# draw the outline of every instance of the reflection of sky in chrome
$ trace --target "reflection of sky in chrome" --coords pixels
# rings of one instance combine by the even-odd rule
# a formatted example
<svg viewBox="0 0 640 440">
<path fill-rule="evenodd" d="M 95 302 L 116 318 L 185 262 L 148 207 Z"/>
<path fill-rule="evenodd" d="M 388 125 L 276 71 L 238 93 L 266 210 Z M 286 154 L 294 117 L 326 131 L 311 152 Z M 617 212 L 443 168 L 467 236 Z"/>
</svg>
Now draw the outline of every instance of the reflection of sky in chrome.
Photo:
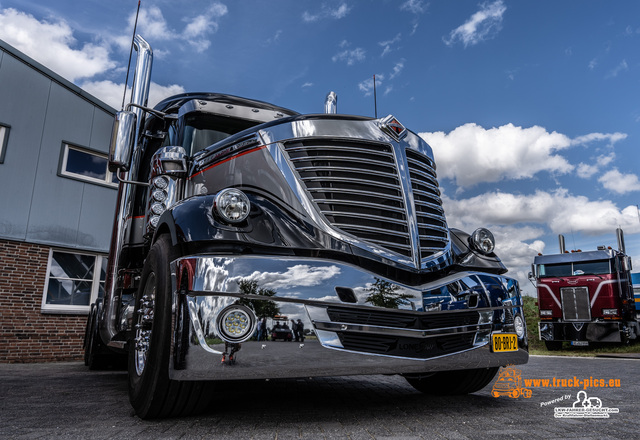
<svg viewBox="0 0 640 440">
<path fill-rule="evenodd" d="M 256 280 L 260 288 L 272 289 L 278 291 L 286 290 L 297 287 L 307 287 L 316 286 L 339 275 L 341 271 L 337 266 L 333 265 L 320 267 L 301 264 L 298 264 L 288 268 L 286 272 L 276 272 L 254 271 L 248 276 L 237 276 L 230 279 L 230 281 L 238 281 L 242 278 L 252 280 Z"/>
<path fill-rule="evenodd" d="M 345 287 L 353 289 L 359 303 L 364 305 L 375 280 L 375 275 L 351 266 L 326 260 L 315 260 L 280 257 L 269 258 L 265 257 L 245 256 L 241 257 L 206 257 L 197 259 L 195 290 L 238 293 L 240 280 L 257 281 L 258 288 L 275 290 L 277 297 L 304 300 L 329 301 L 340 302 L 334 287 Z M 466 272 L 451 275 L 423 286 L 398 286 L 395 294 L 410 294 L 414 299 L 409 303 L 401 304 L 400 309 L 424 310 L 427 306 L 457 301 L 455 297 L 441 287 L 453 282 L 461 282 L 461 290 L 469 290 L 479 292 L 486 291 L 476 276 Z M 306 313 L 300 304 L 279 302 L 281 313 L 291 319 L 304 319 Z M 491 296 L 503 296 L 509 286 L 515 291 L 512 281 L 503 277 L 484 275 L 493 280 L 494 289 L 499 288 Z M 226 305 L 208 301 L 200 306 L 205 311 Z"/>
</svg>

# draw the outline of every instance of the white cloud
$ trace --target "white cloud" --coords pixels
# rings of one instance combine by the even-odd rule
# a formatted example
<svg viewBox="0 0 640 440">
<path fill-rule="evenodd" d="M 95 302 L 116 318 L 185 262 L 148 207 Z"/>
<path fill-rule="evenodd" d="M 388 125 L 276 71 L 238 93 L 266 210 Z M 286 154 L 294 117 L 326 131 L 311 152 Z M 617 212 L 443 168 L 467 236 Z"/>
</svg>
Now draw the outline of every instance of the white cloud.
<svg viewBox="0 0 640 440">
<path fill-rule="evenodd" d="M 64 20 L 54 21 L 39 21 L 31 15 L 9 8 L 0 11 L 0 38 L 53 71 L 72 82 L 82 78 L 88 78 L 117 66 L 110 58 L 108 45 L 102 43 L 98 44 L 86 43 L 80 48 L 74 48 L 77 44 L 70 26 Z"/>
<path fill-rule="evenodd" d="M 173 40 L 184 41 L 194 48 L 198 52 L 202 52 L 210 47 L 211 42 L 208 38 L 210 34 L 217 32 L 219 25 L 219 19 L 228 13 L 227 7 L 221 3 L 215 2 L 200 14 L 193 17 L 185 17 L 181 19 L 185 24 L 183 31 L 178 31 L 172 28 L 165 18 L 160 8 L 156 6 L 152 6 L 148 8 L 141 8 L 138 23 L 137 33 L 144 35 L 146 39 L 156 41 L 166 41 Z M 131 41 L 123 36 L 115 40 L 122 47 L 128 47 Z M 129 26 L 132 30 L 135 20 L 135 12 L 129 18 Z"/>
<path fill-rule="evenodd" d="M 481 3 L 480 10 L 475 13 L 463 24 L 451 32 L 448 38 L 442 38 L 446 45 L 452 45 L 458 41 L 462 42 L 465 47 L 477 44 L 485 40 L 493 38 L 502 28 L 503 15 L 507 8 L 502 0 L 497 0 L 491 3 Z"/>
<path fill-rule="evenodd" d="M 625 59 L 623 59 L 619 64 L 607 73 L 606 78 L 613 78 L 617 77 L 620 73 L 628 70 L 628 65 Z"/>
<path fill-rule="evenodd" d="M 591 177 L 597 173 L 601 168 L 610 164 L 615 158 L 615 153 L 610 153 L 612 154 L 598 156 L 593 162 L 589 164 L 581 163 L 577 166 L 576 172 L 579 177 L 587 179 Z"/>
<path fill-rule="evenodd" d="M 557 174 L 565 174 L 573 171 L 576 167 L 569 163 L 567 159 L 557 153 L 572 146 L 605 141 L 611 146 L 616 142 L 626 138 L 627 134 L 619 133 L 606 134 L 593 133 L 572 139 L 563 134 L 555 132 L 550 133 L 542 127 L 536 126 L 525 128 L 509 124 L 495 128 L 486 129 L 471 122 L 456 128 L 448 134 L 441 132 L 419 134 L 432 146 L 438 165 L 438 175 L 442 177 L 454 180 L 459 187 L 469 187 L 482 182 L 496 182 L 506 179 L 521 179 L 530 178 L 542 171 Z M 588 172 L 584 167 L 578 170 L 584 174 Z"/>
<path fill-rule="evenodd" d="M 393 71 L 390 75 L 389 78 L 390 80 L 393 79 L 400 74 L 404 67 L 404 63 L 405 61 L 403 58 L 401 61 L 397 62 L 393 69 Z"/>
<path fill-rule="evenodd" d="M 89 93 L 95 96 L 116 109 L 120 109 L 122 105 L 122 99 L 124 87 L 124 83 L 118 84 L 111 81 L 87 81 L 79 86 Z M 183 87 L 178 85 L 162 86 L 152 82 L 150 86 L 148 106 L 153 107 L 162 100 L 169 96 L 186 92 Z M 128 86 L 125 103 L 129 103 L 131 88 Z"/>
<path fill-rule="evenodd" d="M 542 239 L 550 229 L 554 234 L 565 234 L 577 231 L 594 237 L 603 234 L 610 234 L 620 225 L 627 234 L 640 234 L 637 209 L 634 204 L 620 210 L 612 201 L 594 201 L 582 196 L 574 196 L 563 188 L 550 193 L 541 191 L 526 195 L 497 192 L 485 193 L 472 198 L 456 200 L 444 196 L 443 201 L 449 226 L 470 232 L 479 227 L 488 227 L 493 233 L 496 239 L 496 251 L 509 271 L 508 275 L 519 280 L 522 288 L 534 293 L 527 279 L 527 275 L 536 254 L 545 252 L 545 243 Z M 558 252 L 555 247 L 547 252 Z"/>
<path fill-rule="evenodd" d="M 624 194 L 629 192 L 640 191 L 640 181 L 637 175 L 633 174 L 623 174 L 616 168 L 612 169 L 599 178 L 598 181 L 602 183 L 605 188 L 619 194 Z"/>
<path fill-rule="evenodd" d="M 373 77 L 367 79 L 363 81 L 358 84 L 359 90 L 365 93 L 365 96 L 369 96 L 373 93 L 374 89 L 374 82 Z M 375 84 L 376 88 L 380 86 L 383 82 L 385 78 L 383 74 L 375 74 Z"/>
<path fill-rule="evenodd" d="M 332 62 L 343 61 L 348 65 L 352 65 L 357 62 L 361 62 L 365 60 L 366 56 L 366 51 L 361 48 L 356 48 L 354 49 L 348 49 L 338 53 L 332 57 Z"/>
<path fill-rule="evenodd" d="M 320 11 L 316 13 L 305 11 L 302 16 L 303 21 L 308 22 L 313 22 L 318 21 L 324 19 L 341 19 L 345 17 L 352 9 L 345 3 L 341 3 L 334 7 L 330 6 L 326 4 L 323 4 Z"/>
<path fill-rule="evenodd" d="M 399 32 L 393 39 L 377 43 L 382 47 L 383 47 L 383 51 L 381 55 L 381 57 L 383 57 L 387 54 L 391 52 L 393 49 L 392 47 L 401 41 L 401 35 Z"/>
<path fill-rule="evenodd" d="M 509 124 L 496 128 L 486 129 L 471 122 L 455 129 L 448 134 L 441 132 L 419 134 L 433 147 L 437 163 L 439 177 L 454 179 L 459 187 L 469 187 L 481 182 L 495 182 L 505 179 L 518 179 L 529 178 L 541 171 L 564 174 L 569 172 L 574 168 L 565 158 L 554 153 L 570 146 L 572 141 L 566 136 L 555 132 L 550 133 L 541 127 L 522 128 Z"/>
<path fill-rule="evenodd" d="M 423 0 L 408 0 L 400 6 L 400 10 L 407 11 L 414 14 L 419 14 L 423 13 L 429 5 L 425 6 Z"/>
<path fill-rule="evenodd" d="M 456 200 L 444 197 L 443 202 L 450 226 L 458 227 L 464 230 L 473 230 L 478 227 L 488 225 L 500 225 L 533 224 L 546 225 L 553 233 L 563 233 L 569 231 L 580 231 L 588 235 L 596 235 L 613 231 L 619 226 L 629 233 L 640 233 L 640 227 L 635 206 L 629 206 L 621 210 L 611 200 L 590 200 L 586 197 L 572 195 L 565 189 L 560 188 L 552 192 L 537 191 L 528 195 L 494 192 L 485 193 L 471 198 Z"/>
</svg>

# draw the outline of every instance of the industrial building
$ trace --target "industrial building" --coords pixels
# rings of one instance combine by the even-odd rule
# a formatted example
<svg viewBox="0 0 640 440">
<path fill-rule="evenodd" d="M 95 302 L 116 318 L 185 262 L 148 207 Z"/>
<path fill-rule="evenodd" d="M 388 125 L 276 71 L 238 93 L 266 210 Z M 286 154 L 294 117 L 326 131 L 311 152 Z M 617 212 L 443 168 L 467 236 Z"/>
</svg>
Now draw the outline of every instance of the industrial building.
<svg viewBox="0 0 640 440">
<path fill-rule="evenodd" d="M 14 48 L 0 40 L 0 341 L 0 362 L 32 362 L 79 359 L 82 355 L 82 344 L 89 307 L 104 287 L 108 250 L 117 193 L 116 179 L 107 169 L 109 141 L 115 110 Z"/>
</svg>

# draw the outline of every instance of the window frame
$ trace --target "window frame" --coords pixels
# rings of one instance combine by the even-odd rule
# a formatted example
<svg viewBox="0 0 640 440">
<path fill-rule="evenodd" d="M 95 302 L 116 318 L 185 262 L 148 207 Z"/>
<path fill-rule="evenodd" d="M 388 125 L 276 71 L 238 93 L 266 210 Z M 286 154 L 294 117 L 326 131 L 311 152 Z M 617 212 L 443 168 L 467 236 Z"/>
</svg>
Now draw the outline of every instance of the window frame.
<svg viewBox="0 0 640 440">
<path fill-rule="evenodd" d="M 59 165 L 58 175 L 63 177 L 108 187 L 110 188 L 117 189 L 119 182 L 116 177 L 115 181 L 112 180 L 113 173 L 108 170 L 108 154 L 80 146 L 69 142 L 63 141 L 62 144 Z M 72 172 L 66 170 L 68 162 L 68 155 L 69 149 L 101 158 L 106 160 L 105 167 L 105 179 L 100 179 Z"/>
<path fill-rule="evenodd" d="M 86 252 L 79 252 L 66 249 L 50 248 L 41 303 L 41 313 L 46 314 L 89 314 L 91 304 L 95 302 L 99 295 L 100 285 L 106 282 L 106 275 L 104 282 L 100 279 L 103 262 L 107 262 L 108 254 L 102 254 Z M 54 252 L 94 257 L 94 265 L 93 276 L 91 280 L 91 293 L 88 305 L 75 305 L 53 304 L 48 304 L 47 299 L 49 283 L 51 276 L 51 268 Z M 69 280 L 78 280 L 74 278 L 69 278 Z"/>
<path fill-rule="evenodd" d="M 0 122 L 0 164 L 4 163 L 4 159 L 8 143 L 9 134 L 10 132 L 11 126 Z"/>
</svg>

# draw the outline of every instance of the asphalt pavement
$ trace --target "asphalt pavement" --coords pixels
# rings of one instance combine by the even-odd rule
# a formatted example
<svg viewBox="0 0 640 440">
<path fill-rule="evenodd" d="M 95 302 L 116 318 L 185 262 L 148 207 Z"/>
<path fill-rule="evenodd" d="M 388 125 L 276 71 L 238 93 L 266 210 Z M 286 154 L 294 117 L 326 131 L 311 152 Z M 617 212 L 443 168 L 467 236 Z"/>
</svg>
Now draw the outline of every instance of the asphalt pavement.
<svg viewBox="0 0 640 440">
<path fill-rule="evenodd" d="M 128 403 L 126 371 L 90 371 L 81 363 L 22 364 L 0 364 L 0 438 L 123 439 L 377 439 L 494 439 L 503 438 L 552 439 L 638 439 L 638 396 L 640 392 L 640 359 L 543 357 L 535 356 L 528 364 L 516 367 L 523 387 L 526 381 L 541 380 L 537 384 L 529 382 L 531 397 L 492 396 L 493 384 L 472 395 L 451 397 L 432 397 L 416 392 L 402 377 L 381 375 L 227 382 L 217 384 L 215 400 L 202 416 L 145 422 L 136 417 Z M 598 409 L 585 409 L 585 397 L 595 406 L 600 402 Z M 557 414 L 572 414 L 578 418 L 558 418 Z M 558 382 L 558 386 L 552 386 L 554 377 Z"/>
</svg>

